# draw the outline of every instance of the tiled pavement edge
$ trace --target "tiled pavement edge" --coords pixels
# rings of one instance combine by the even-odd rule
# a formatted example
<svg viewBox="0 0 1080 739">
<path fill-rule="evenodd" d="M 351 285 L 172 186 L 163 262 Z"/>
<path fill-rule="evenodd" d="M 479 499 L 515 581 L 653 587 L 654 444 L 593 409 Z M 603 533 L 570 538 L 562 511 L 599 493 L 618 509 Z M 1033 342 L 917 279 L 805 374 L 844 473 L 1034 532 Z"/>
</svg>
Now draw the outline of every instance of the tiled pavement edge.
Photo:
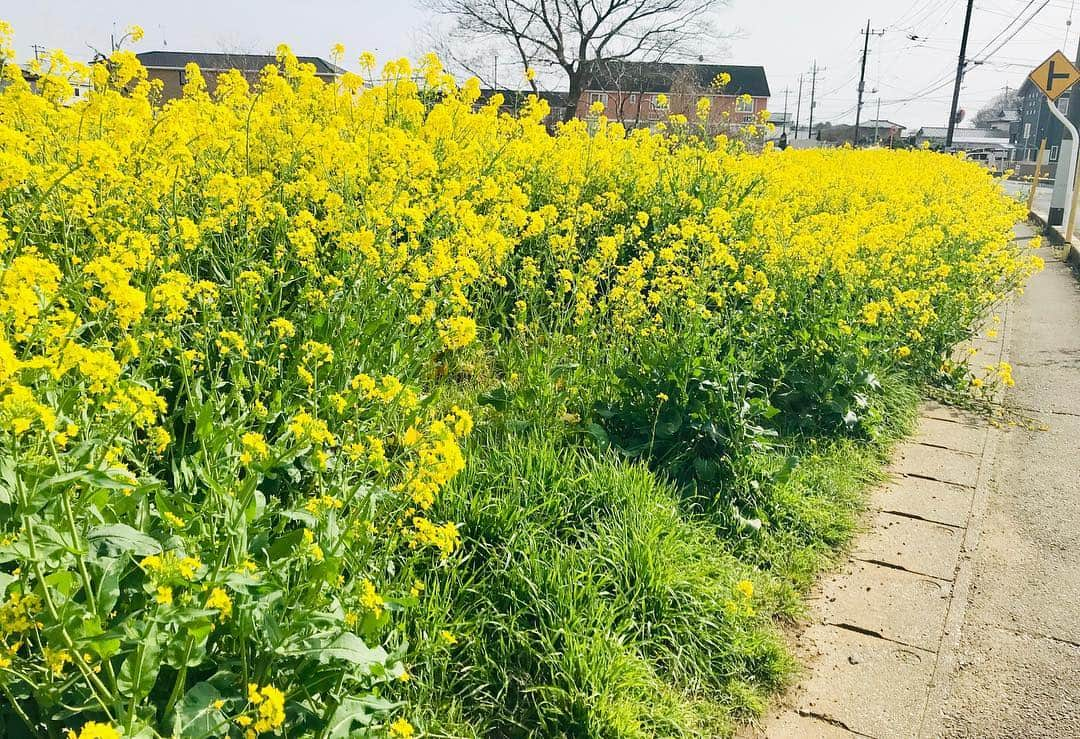
<svg viewBox="0 0 1080 739">
<path fill-rule="evenodd" d="M 888 484 L 873 492 L 866 528 L 842 569 L 825 578 L 811 594 L 811 623 L 798 637 L 797 648 L 807 667 L 802 679 L 764 723 L 761 732 L 768 737 L 927 737 L 944 735 L 950 686 L 963 665 L 961 640 L 974 579 L 973 555 L 979 546 L 980 523 L 987 511 L 995 459 L 1002 432 L 990 429 L 985 419 L 937 404 L 925 403 L 916 436 L 897 448 Z M 1003 361 L 1008 350 L 1011 310 L 1005 308 L 996 339 L 977 342 L 975 366 Z M 1031 238 L 1033 230 L 1018 226 L 1018 238 Z"/>
</svg>

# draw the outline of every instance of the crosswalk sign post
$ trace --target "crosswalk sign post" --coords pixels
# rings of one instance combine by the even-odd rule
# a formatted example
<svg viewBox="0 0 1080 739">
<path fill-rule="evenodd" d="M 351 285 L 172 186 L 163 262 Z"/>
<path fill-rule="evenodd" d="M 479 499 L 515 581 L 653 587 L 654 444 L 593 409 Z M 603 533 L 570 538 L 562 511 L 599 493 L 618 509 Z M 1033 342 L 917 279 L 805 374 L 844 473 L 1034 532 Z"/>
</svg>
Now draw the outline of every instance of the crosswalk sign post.
<svg viewBox="0 0 1080 739">
<path fill-rule="evenodd" d="M 1063 224 L 1066 206 L 1074 189 L 1077 167 L 1076 146 L 1079 138 L 1076 128 L 1058 108 L 1056 101 L 1080 79 L 1080 71 L 1059 49 L 1028 75 L 1032 84 L 1046 95 L 1050 112 L 1060 121 L 1069 134 L 1069 139 L 1063 138 L 1060 146 L 1050 210 L 1048 214 L 1048 225 L 1057 226 Z"/>
</svg>

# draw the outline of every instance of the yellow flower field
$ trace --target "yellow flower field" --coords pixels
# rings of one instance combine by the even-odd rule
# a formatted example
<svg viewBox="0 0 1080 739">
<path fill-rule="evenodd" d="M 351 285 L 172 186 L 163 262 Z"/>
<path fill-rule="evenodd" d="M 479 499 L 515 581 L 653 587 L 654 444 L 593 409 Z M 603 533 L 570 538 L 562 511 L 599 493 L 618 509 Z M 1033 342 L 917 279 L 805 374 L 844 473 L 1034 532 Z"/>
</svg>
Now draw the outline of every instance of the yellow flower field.
<svg viewBox="0 0 1080 739">
<path fill-rule="evenodd" d="M 1011 226 L 1026 215 L 977 164 L 922 151 L 748 151 L 739 141 L 703 138 L 692 121 L 672 120 L 663 131 L 632 131 L 602 119 L 572 122 L 551 135 L 541 124 L 545 104 L 534 100 L 519 120 L 480 106 L 476 80 L 458 86 L 431 56 L 416 68 L 402 60 L 323 84 L 283 46 L 255 86 L 229 73 L 210 94 L 197 68 L 189 68 L 183 98 L 163 104 L 130 50 L 88 69 L 56 52 L 33 93 L 12 60 L 9 27 L 0 28 L 0 325 L 0 717 L 39 735 L 70 730 L 74 736 L 350 736 L 350 732 L 408 736 L 438 722 L 440 689 L 469 695 L 469 665 L 480 638 L 464 615 L 435 615 L 481 526 L 441 498 L 472 493 L 462 471 L 540 438 L 585 460 L 613 459 L 680 491 L 694 515 L 749 516 L 759 503 L 758 453 L 797 437 L 874 439 L 888 423 L 884 378 L 966 385 L 972 378 L 949 359 L 955 346 L 1040 265 L 1011 240 Z M 715 604 L 720 633 L 766 627 L 769 616 L 749 571 L 731 572 Z M 656 673 L 684 692 L 730 689 L 690 680 L 658 655 Z M 610 735 L 670 734 L 621 713 Z M 65 107 L 75 76 L 93 80 L 92 95 Z M 454 665 L 455 685 L 435 680 L 435 664 Z M 483 734 L 476 715 L 452 719 Z"/>
</svg>

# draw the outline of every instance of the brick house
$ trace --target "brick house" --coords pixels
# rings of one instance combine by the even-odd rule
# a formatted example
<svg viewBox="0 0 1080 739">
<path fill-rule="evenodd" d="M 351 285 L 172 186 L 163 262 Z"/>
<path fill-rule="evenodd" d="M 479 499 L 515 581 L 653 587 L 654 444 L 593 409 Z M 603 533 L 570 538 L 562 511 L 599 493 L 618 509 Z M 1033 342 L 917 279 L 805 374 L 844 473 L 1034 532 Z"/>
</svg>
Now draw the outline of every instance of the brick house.
<svg viewBox="0 0 1080 739">
<path fill-rule="evenodd" d="M 215 88 L 219 74 L 235 69 L 241 72 L 250 84 L 256 82 L 262 69 L 269 65 L 279 64 L 274 55 L 166 51 L 150 51 L 137 54 L 137 58 L 147 70 L 149 78 L 161 80 L 163 84 L 162 99 L 167 100 L 180 97 L 186 81 L 185 66 L 190 63 L 197 63 L 211 93 Z M 329 83 L 346 71 L 318 57 L 302 56 L 297 59 L 302 63 L 309 63 L 315 66 L 316 76 Z"/>
<path fill-rule="evenodd" d="M 759 66 L 616 61 L 598 61 L 590 64 L 586 72 L 582 94 L 575 113 L 577 117 L 585 117 L 594 103 L 603 103 L 605 116 L 631 127 L 651 125 L 672 113 L 686 115 L 693 120 L 697 102 L 704 97 L 709 98 L 711 105 L 708 123 L 710 127 L 741 126 L 755 122 L 762 111 L 767 109 L 770 91 L 764 68 Z M 657 103 L 657 95 L 667 95 L 667 109 Z M 723 76 L 730 77 L 729 83 L 721 88 L 716 83 Z"/>
</svg>

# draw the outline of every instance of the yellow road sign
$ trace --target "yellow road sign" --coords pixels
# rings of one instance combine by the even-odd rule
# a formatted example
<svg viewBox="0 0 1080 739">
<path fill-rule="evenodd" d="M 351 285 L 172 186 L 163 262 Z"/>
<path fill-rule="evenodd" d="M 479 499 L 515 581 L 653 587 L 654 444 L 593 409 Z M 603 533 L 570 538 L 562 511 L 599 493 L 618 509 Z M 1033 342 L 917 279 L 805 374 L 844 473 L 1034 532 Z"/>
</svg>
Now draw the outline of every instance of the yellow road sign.
<svg viewBox="0 0 1080 739">
<path fill-rule="evenodd" d="M 1080 79 L 1080 72 L 1066 56 L 1060 51 L 1056 52 L 1029 74 L 1029 78 L 1051 101 L 1055 101 L 1075 83 Z"/>
</svg>

